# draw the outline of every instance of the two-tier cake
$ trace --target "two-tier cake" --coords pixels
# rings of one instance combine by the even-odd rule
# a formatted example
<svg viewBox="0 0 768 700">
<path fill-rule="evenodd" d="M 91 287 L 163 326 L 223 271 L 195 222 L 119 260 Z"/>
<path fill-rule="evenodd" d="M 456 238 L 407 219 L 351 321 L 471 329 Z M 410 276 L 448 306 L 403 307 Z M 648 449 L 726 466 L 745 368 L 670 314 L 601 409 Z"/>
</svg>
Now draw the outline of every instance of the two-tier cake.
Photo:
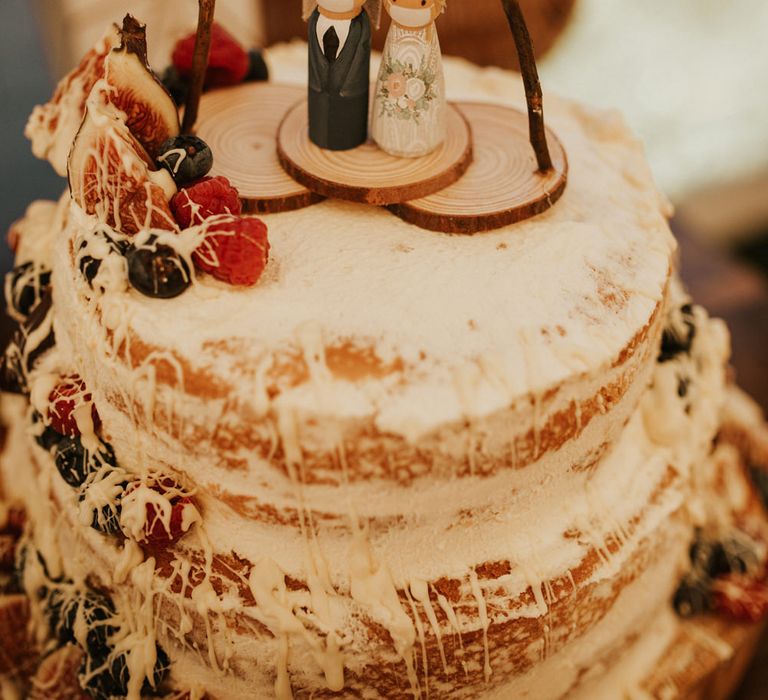
<svg viewBox="0 0 768 700">
<path fill-rule="evenodd" d="M 766 518 L 744 466 L 768 463 L 768 439 L 757 408 L 727 382 L 728 331 L 687 298 L 675 276 L 675 242 L 666 223 L 671 209 L 654 185 L 640 144 L 618 116 L 547 96 L 548 120 L 569 155 L 568 187 L 555 208 L 527 221 L 470 237 L 424 231 L 381 208 L 329 199 L 301 209 L 252 219 L 228 202 L 225 180 L 179 186 L 156 162 L 161 142 L 179 133 L 172 103 L 144 69 L 135 39 L 112 31 L 29 123 L 35 150 L 62 172 L 68 155 L 69 186 L 59 202 L 36 202 L 10 233 L 18 264 L 5 289 L 21 328 L 6 356 L 2 410 L 7 434 L 0 464 L 3 536 L 14 556 L 0 601 L 0 670 L 5 688 L 34 698 L 129 697 L 162 694 L 179 698 L 690 698 L 715 672 L 742 662 L 758 627 L 711 614 L 758 618 L 765 570 Z M 448 91 L 463 99 L 520 103 L 519 77 L 447 62 Z M 294 45 L 271 53 L 275 78 L 300 80 L 304 48 Z M 259 269 L 242 277 L 245 258 Z M 269 90 L 259 82 L 237 90 Z"/>
</svg>

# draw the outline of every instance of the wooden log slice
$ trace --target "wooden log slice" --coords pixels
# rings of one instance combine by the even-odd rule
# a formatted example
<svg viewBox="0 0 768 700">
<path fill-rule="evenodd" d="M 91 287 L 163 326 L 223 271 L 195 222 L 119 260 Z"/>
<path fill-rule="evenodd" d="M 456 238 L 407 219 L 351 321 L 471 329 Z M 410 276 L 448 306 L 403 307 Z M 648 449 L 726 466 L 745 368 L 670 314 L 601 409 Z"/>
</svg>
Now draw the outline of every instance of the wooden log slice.
<svg viewBox="0 0 768 700">
<path fill-rule="evenodd" d="M 308 108 L 305 100 L 286 114 L 278 133 L 278 158 L 287 173 L 303 185 L 320 195 L 376 205 L 388 205 L 426 196 L 453 184 L 464 174 L 471 163 L 473 155 L 472 134 L 468 123 L 460 111 L 449 104 L 447 111 L 447 136 L 443 144 L 430 154 L 419 158 L 403 158 L 390 155 L 370 141 L 362 146 L 348 151 L 332 151 L 321 149 L 310 141 L 308 133 Z"/>
<path fill-rule="evenodd" d="M 529 140 L 527 114 L 512 108 L 493 104 L 459 103 L 459 107 L 470 123 L 474 137 L 474 161 L 464 176 L 453 185 L 427 197 L 392 205 L 388 208 L 405 220 L 426 229 L 450 233 L 470 234 L 499 228 L 537 215 L 551 207 L 561 196 L 566 186 L 568 165 L 566 154 L 560 142 L 551 130 L 547 129 L 547 139 L 554 168 L 543 174 L 538 171 L 535 156 Z"/>
<path fill-rule="evenodd" d="M 303 208 L 323 199 L 288 176 L 277 160 L 275 147 L 277 130 L 287 110 L 301 100 L 306 91 L 300 87 L 262 82 L 213 91 L 204 95 L 201 101 L 196 133 L 212 148 L 214 163 L 210 175 L 225 175 L 239 192 L 245 212 L 275 213 Z"/>
</svg>

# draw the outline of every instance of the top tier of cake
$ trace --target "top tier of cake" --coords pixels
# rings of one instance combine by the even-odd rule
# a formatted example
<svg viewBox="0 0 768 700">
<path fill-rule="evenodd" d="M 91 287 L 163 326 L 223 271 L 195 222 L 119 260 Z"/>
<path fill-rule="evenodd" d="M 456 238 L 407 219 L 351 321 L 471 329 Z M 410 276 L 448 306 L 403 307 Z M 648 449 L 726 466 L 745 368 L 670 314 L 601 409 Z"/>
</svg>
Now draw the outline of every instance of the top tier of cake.
<svg viewBox="0 0 768 700">
<path fill-rule="evenodd" d="M 244 290 L 201 279 L 177 300 L 149 300 L 123 288 L 92 300 L 89 314 L 79 305 L 92 294 L 77 272 L 71 245 L 60 245 L 58 302 L 70 312 L 60 335 L 71 339 L 73 351 L 100 375 L 93 384 L 105 392 L 138 398 L 135 369 L 151 356 L 158 364 L 156 382 L 206 402 L 188 412 L 187 419 L 200 431 L 215 424 L 225 402 L 241 418 L 231 430 L 239 435 L 272 405 L 296 414 L 308 427 L 329 418 L 367 436 L 378 435 L 422 447 L 444 428 L 488 418 L 516 407 L 534 432 L 547 433 L 548 417 L 567 410 L 573 400 L 587 401 L 631 367 L 634 373 L 654 359 L 644 350 L 655 343 L 674 247 L 665 218 L 667 211 L 651 179 L 641 147 L 616 114 L 599 114 L 550 98 L 547 117 L 569 152 L 570 176 L 566 194 L 552 211 L 521 224 L 474 237 L 430 233 L 404 223 L 381 209 L 331 200 L 299 211 L 263 217 L 270 230 L 270 264 L 258 287 Z M 85 237 L 95 223 L 74 207 L 63 241 Z M 116 340 L 130 339 L 118 354 L 131 371 L 103 365 Z M 302 445 L 317 453 L 325 440 L 317 429 Z M 522 449 L 521 462 L 534 461 L 541 446 Z M 534 397 L 541 407 L 538 426 L 529 425 Z M 378 476 L 402 478 L 383 468 Z M 452 447 L 442 434 L 442 452 Z M 162 390 L 152 402 L 165 400 Z"/>
</svg>

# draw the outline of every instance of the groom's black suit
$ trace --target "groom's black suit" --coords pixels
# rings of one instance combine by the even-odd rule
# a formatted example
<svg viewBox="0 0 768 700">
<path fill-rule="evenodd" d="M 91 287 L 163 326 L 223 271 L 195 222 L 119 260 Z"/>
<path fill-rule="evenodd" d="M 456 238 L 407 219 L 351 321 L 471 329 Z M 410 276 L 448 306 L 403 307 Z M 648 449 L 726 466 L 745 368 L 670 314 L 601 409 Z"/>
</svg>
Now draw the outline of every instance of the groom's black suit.
<svg viewBox="0 0 768 700">
<path fill-rule="evenodd" d="M 367 12 L 363 11 L 351 21 L 347 40 L 338 55 L 333 61 L 326 57 L 317 35 L 319 10 L 315 10 L 309 21 L 309 119 L 311 140 L 320 147 L 332 150 L 347 150 L 361 145 L 367 140 L 369 99 L 371 38 L 370 24 Z"/>
</svg>

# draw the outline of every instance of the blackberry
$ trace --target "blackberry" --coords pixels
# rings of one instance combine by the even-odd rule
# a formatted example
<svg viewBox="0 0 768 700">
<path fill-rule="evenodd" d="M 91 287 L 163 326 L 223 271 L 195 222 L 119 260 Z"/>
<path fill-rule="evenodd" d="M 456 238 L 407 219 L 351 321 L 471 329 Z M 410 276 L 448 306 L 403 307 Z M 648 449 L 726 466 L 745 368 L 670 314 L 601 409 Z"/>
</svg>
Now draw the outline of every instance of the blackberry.
<svg viewBox="0 0 768 700">
<path fill-rule="evenodd" d="M 251 49 L 248 54 L 249 58 L 249 70 L 245 78 L 245 82 L 257 82 L 269 80 L 269 71 L 261 51 L 257 49 Z"/>
<path fill-rule="evenodd" d="M 191 276 L 189 267 L 185 260 L 170 246 L 155 243 L 151 238 L 149 243 L 145 246 L 131 249 L 127 255 L 129 280 L 132 286 L 143 295 L 153 298 L 169 299 L 180 295 L 191 285 Z"/>
<path fill-rule="evenodd" d="M 711 580 L 691 571 L 683 580 L 674 594 L 673 605 L 678 615 L 684 618 L 688 618 L 713 610 L 713 598 L 711 588 Z"/>
<path fill-rule="evenodd" d="M 26 318 L 32 310 L 41 300 L 43 295 L 50 285 L 51 277 L 51 271 L 46 267 L 31 261 L 17 266 L 6 275 L 6 301 L 10 308 L 16 313 L 17 317 Z"/>
<path fill-rule="evenodd" d="M 719 547 L 715 550 L 712 562 L 712 575 L 716 577 L 732 574 L 745 574 L 756 569 L 759 564 L 759 557 L 748 543 L 737 537 L 729 537 L 722 541 Z"/>
<path fill-rule="evenodd" d="M 759 563 L 758 556 L 744 539 L 733 536 L 721 540 L 707 539 L 699 530 L 690 549 L 690 556 L 694 572 L 701 577 L 707 577 L 712 579 L 731 574 L 744 574 L 756 568 Z"/>
<path fill-rule="evenodd" d="M 93 590 L 68 592 L 62 587 L 54 587 L 49 591 L 46 602 L 46 608 L 52 633 L 61 643 L 76 642 L 76 630 L 80 624 L 86 631 L 86 649 L 89 655 L 106 655 L 109 650 L 109 638 L 116 633 L 117 628 L 109 623 L 115 617 L 115 609 L 109 597 Z"/>
<path fill-rule="evenodd" d="M 211 170 L 213 163 L 213 154 L 207 143 L 198 137 L 190 135 L 179 135 L 166 140 L 160 147 L 160 154 L 157 158 L 157 164 L 169 172 L 177 184 L 182 185 L 204 177 Z"/>
<path fill-rule="evenodd" d="M 113 448 L 107 443 L 101 443 L 97 452 L 91 452 L 83 447 L 80 437 L 60 436 L 55 455 L 55 463 L 61 476 L 67 484 L 74 488 L 78 488 L 84 484 L 90 475 L 96 472 L 106 465 L 114 467 L 117 463 Z"/>
<path fill-rule="evenodd" d="M 108 653 L 103 655 L 93 655 L 84 659 L 80 671 L 81 678 L 84 682 L 86 692 L 95 700 L 108 700 L 116 696 L 121 698 L 127 694 L 130 679 L 126 651 L 113 656 Z M 157 646 L 157 657 L 153 672 L 152 683 L 145 679 L 141 690 L 142 696 L 153 695 L 163 681 L 170 666 L 170 659 L 162 648 Z"/>
</svg>

